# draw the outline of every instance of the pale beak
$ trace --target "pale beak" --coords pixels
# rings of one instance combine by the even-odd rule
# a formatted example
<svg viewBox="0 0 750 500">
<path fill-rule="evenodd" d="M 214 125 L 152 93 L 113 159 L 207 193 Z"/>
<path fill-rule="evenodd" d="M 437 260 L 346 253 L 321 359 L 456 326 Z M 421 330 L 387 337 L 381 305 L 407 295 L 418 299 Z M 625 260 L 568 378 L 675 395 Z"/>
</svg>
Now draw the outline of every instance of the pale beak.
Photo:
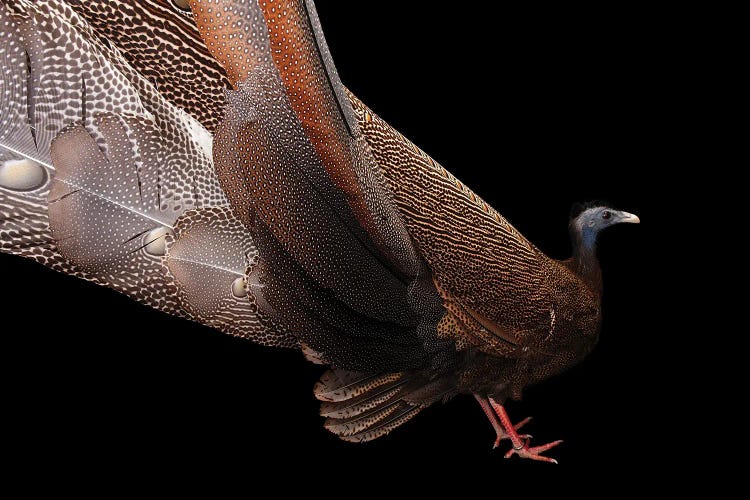
<svg viewBox="0 0 750 500">
<path fill-rule="evenodd" d="M 636 223 L 636 224 L 640 223 L 640 221 L 639 217 L 633 214 L 626 212 L 622 212 L 622 211 L 618 213 L 619 217 L 618 223 Z"/>
</svg>

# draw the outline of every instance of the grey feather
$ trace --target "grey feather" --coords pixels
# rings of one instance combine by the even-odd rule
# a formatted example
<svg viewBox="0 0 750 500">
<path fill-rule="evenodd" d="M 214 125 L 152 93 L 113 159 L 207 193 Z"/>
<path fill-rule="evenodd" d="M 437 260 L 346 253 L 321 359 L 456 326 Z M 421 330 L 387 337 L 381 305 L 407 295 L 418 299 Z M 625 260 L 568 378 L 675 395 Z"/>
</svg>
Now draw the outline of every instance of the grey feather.
<svg viewBox="0 0 750 500">
<path fill-rule="evenodd" d="M 287 347 L 298 347 L 296 339 L 281 326 L 265 315 L 258 308 L 253 288 L 246 278 L 246 273 L 257 263 L 257 251 L 247 230 L 231 211 L 229 206 L 186 211 L 174 224 L 174 234 L 167 237 L 166 267 L 178 289 L 177 298 L 181 307 L 199 322 L 229 334 L 249 339 L 264 345 Z"/>
<path fill-rule="evenodd" d="M 4 69 L 0 84 L 0 251 L 26 256 L 48 266 L 118 290 L 143 303 L 169 313 L 192 318 L 226 332 L 273 345 L 291 346 L 297 343 L 280 326 L 259 315 L 251 294 L 243 293 L 245 274 L 256 252 L 251 238 L 233 217 L 212 168 L 212 137 L 199 122 L 166 100 L 149 80 L 140 75 L 111 44 L 102 42 L 84 19 L 61 0 L 8 0 L 0 5 L 0 61 Z M 165 259 L 170 246 L 174 246 L 171 262 Z M 227 264 L 226 257 L 237 251 L 236 258 Z M 221 235 L 232 236 L 222 242 Z"/>
</svg>

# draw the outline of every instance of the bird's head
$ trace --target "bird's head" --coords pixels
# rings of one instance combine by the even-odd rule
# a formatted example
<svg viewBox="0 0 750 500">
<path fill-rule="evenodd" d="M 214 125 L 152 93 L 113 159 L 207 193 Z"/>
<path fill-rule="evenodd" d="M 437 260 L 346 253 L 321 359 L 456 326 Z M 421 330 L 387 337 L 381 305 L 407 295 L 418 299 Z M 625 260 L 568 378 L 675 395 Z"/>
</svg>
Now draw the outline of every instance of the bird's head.
<svg viewBox="0 0 750 500">
<path fill-rule="evenodd" d="M 594 250 L 597 237 L 600 231 L 611 226 L 622 223 L 639 223 L 640 219 L 636 215 L 626 212 L 618 210 L 605 203 L 599 202 L 592 202 L 584 204 L 578 204 L 573 207 L 571 214 L 570 228 L 576 250 Z"/>
</svg>

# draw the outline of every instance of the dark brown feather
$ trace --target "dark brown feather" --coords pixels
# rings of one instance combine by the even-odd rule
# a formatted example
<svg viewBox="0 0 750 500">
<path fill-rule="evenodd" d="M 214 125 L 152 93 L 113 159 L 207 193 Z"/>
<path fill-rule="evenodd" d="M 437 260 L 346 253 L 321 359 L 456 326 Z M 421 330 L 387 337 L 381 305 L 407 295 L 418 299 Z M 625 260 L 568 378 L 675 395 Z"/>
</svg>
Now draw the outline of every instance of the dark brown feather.
<svg viewBox="0 0 750 500">
<path fill-rule="evenodd" d="M 231 86 L 224 70 L 211 55 L 200 36 L 190 13 L 176 7 L 172 0 L 141 0 L 124 2 L 120 0 L 65 0 L 66 4 L 87 21 L 96 36 L 118 50 L 130 65 L 153 84 L 164 98 L 190 114 L 212 133 L 221 120 L 224 104 L 224 90 Z"/>
<path fill-rule="evenodd" d="M 427 155 L 387 124 L 350 93 L 350 98 L 361 129 L 388 181 L 406 226 L 432 271 L 434 279 L 444 301 L 446 316 L 441 322 L 440 336 L 454 338 L 459 346 L 471 345 L 483 353 L 463 363 L 460 388 L 471 392 L 519 395 L 524 386 L 553 375 L 580 361 L 596 344 L 600 318 L 599 294 L 565 265 L 544 255 L 490 207 Z"/>
<path fill-rule="evenodd" d="M 416 252 L 399 216 L 381 173 L 374 165 L 369 149 L 357 129 L 349 130 L 348 120 L 354 121 L 343 88 L 334 67 L 323 60 L 322 55 L 328 53 L 321 30 L 314 32 L 313 27 L 316 23 L 308 18 L 308 14 L 314 14 L 314 4 L 297 0 L 248 2 L 192 0 L 191 4 L 196 21 L 212 53 L 224 66 L 234 87 L 249 79 L 258 70 L 278 75 L 286 97 L 286 102 L 312 148 L 312 152 L 327 178 L 325 183 L 317 182 L 317 187 L 334 199 L 341 198 L 348 208 L 337 207 L 340 216 L 349 211 L 356 222 L 357 231 L 365 233 L 374 252 L 401 274 L 411 278 L 419 271 Z M 219 18 L 211 13 L 216 11 L 224 12 Z"/>
<path fill-rule="evenodd" d="M 495 398 L 520 397 L 523 389 L 580 361 L 596 344 L 600 321 L 600 275 L 597 266 L 582 270 L 580 256 L 563 263 L 548 258 L 490 206 L 346 90 L 339 80 L 311 0 L 188 0 L 196 23 L 167 0 L 14 3 L 0 5 L 0 22 L 7 35 L 2 66 L 14 69 L 2 102 L 14 119 L 2 123 L 3 159 L 19 160 L 10 144 L 20 144 L 41 171 L 28 190 L 0 185 L 0 228 L 14 236 L 0 247 L 113 287 L 151 305 L 268 345 L 299 346 L 310 360 L 332 366 L 315 388 L 328 429 L 346 441 L 368 441 L 386 434 L 432 404 L 464 391 Z M 217 179 L 210 170 L 208 133 L 177 107 L 189 113 L 215 134 L 213 149 Z M 62 22 L 62 50 L 48 27 Z M 63 56 L 82 50 L 78 66 Z M 158 240 L 165 242 L 156 253 L 147 251 Z M 60 77 L 43 80 L 43 69 Z M 138 238 L 158 231 L 152 242 Z M 48 221 L 46 196 L 51 184 Z"/>
<path fill-rule="evenodd" d="M 376 179 L 380 172 L 372 161 L 366 144 L 345 134 L 339 138 L 346 143 L 348 172 L 360 181 L 359 202 L 341 190 L 332 177 L 325 157 L 310 139 L 310 131 L 297 114 L 274 59 L 263 16 L 253 2 L 235 3 L 226 1 L 218 6 L 224 14 L 221 18 L 211 17 L 202 2 L 194 2 L 194 13 L 213 53 L 227 65 L 231 79 L 244 78 L 228 96 L 228 108 L 224 123 L 217 129 L 214 151 L 215 167 L 236 214 L 252 232 L 262 258 L 249 280 L 262 286 L 263 303 L 307 346 L 335 366 L 362 371 L 410 369 L 451 362 L 451 342 L 437 339 L 434 331 L 442 310 L 427 269 L 417 256 L 384 183 Z M 379 220 L 378 233 L 372 234 L 353 206 L 366 206 L 369 216 Z M 333 116 L 330 126 L 343 131 L 345 117 Z M 215 36 L 230 36 L 228 44 L 217 43 Z M 316 81 L 328 78 L 323 73 Z"/>
<path fill-rule="evenodd" d="M 229 110 L 215 140 L 215 160 L 221 181 L 236 213 L 251 231 L 259 246 L 261 260 L 250 280 L 265 286 L 262 294 L 269 307 L 307 347 L 332 365 L 370 374 L 415 370 L 425 405 L 458 390 L 517 397 L 524 386 L 570 366 L 594 345 L 598 328 L 598 297 L 570 270 L 544 255 L 482 199 L 387 124 L 341 86 L 329 57 L 310 2 L 291 0 L 281 2 L 220 0 L 209 4 L 223 15 L 210 15 L 207 0 L 191 0 L 198 26 L 212 53 L 221 62 L 238 91 L 229 95 Z M 414 415 L 411 409 L 388 402 L 388 409 L 356 403 L 356 423 L 335 422 L 328 425 L 348 439 L 373 439 Z M 591 304 L 582 315 L 580 304 Z M 346 93 L 349 106 L 338 98 Z"/>
</svg>

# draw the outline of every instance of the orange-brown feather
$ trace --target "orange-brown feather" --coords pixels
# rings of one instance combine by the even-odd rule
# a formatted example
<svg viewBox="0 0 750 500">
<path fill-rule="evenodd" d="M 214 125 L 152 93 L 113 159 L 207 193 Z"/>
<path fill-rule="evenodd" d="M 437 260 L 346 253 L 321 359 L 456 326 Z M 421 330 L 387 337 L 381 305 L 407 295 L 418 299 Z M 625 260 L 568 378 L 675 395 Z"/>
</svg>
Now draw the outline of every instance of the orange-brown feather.
<svg viewBox="0 0 750 500">
<path fill-rule="evenodd" d="M 316 153 L 337 189 L 344 194 L 356 218 L 378 247 L 392 258 L 371 209 L 367 205 L 353 166 L 352 138 L 349 134 L 321 58 L 304 3 L 298 0 L 259 0 L 258 4 L 263 13 L 272 56 L 292 107 Z M 256 41 L 247 39 L 243 25 L 249 21 L 234 6 L 242 3 L 235 0 L 189 0 L 196 22 L 210 51 L 225 69 L 233 86 L 245 80 L 259 64 L 262 57 L 251 45 Z"/>
</svg>

